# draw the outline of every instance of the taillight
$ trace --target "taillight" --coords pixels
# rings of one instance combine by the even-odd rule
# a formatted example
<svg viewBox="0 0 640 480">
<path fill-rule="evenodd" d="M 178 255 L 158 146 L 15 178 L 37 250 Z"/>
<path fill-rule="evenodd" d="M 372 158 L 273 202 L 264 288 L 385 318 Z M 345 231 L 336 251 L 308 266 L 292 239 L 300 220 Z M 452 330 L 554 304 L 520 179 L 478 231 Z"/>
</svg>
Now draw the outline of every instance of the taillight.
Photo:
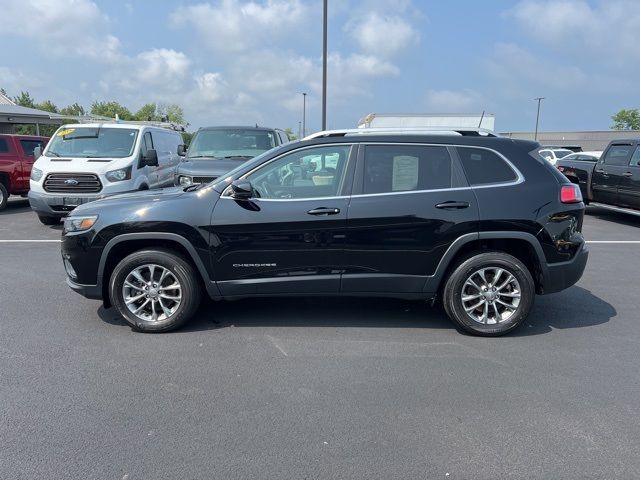
<svg viewBox="0 0 640 480">
<path fill-rule="evenodd" d="M 557 168 L 560 172 L 564 172 L 565 168 L 562 166 L 557 166 Z"/>
<path fill-rule="evenodd" d="M 577 203 L 582 202 L 583 198 L 579 186 L 574 184 L 569 185 L 562 185 L 560 192 L 560 198 L 561 202 L 566 204 Z"/>
</svg>

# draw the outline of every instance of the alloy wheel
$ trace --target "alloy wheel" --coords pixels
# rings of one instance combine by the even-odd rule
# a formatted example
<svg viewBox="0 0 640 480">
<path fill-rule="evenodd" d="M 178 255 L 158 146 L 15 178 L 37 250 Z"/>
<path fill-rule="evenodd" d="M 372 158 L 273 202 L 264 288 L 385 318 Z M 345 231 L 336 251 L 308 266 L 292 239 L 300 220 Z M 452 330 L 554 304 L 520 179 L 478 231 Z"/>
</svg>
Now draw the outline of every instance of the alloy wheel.
<svg viewBox="0 0 640 480">
<path fill-rule="evenodd" d="M 147 322 L 163 321 L 174 315 L 182 302 L 182 287 L 174 274 L 165 267 L 155 264 L 147 264 L 134 268 L 126 277 L 122 289 L 122 293 L 125 305 L 137 318 Z"/>
<path fill-rule="evenodd" d="M 461 293 L 461 300 L 465 311 L 472 320 L 481 324 L 498 324 L 509 320 L 516 311 L 521 299 L 521 289 L 518 280 L 507 270 L 497 267 L 490 267 L 477 270 L 469 276 L 463 285 Z"/>
</svg>

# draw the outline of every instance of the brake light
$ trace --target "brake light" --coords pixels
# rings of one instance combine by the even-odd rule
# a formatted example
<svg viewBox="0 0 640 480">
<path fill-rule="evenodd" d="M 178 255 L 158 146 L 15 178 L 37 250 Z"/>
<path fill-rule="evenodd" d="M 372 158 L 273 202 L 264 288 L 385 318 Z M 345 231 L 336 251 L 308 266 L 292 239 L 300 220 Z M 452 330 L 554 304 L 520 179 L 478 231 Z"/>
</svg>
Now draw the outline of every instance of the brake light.
<svg viewBox="0 0 640 480">
<path fill-rule="evenodd" d="M 569 185 L 562 185 L 560 192 L 560 198 L 561 202 L 566 204 L 577 203 L 582 202 L 582 195 L 579 186 L 574 184 Z"/>
</svg>

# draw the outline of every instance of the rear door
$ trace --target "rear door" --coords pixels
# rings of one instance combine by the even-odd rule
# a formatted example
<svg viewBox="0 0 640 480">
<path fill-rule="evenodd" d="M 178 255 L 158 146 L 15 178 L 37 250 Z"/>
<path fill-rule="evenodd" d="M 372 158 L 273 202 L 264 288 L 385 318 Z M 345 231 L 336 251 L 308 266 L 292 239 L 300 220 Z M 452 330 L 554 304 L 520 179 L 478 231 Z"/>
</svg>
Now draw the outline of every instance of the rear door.
<svg viewBox="0 0 640 480">
<path fill-rule="evenodd" d="M 621 206 L 637 209 L 640 209 L 640 145 L 636 145 L 632 155 L 628 166 L 622 174 L 618 190 L 619 202 Z"/>
<path fill-rule="evenodd" d="M 592 189 L 593 201 L 617 205 L 619 201 L 618 189 L 625 172 L 629 170 L 629 164 L 634 147 L 631 143 L 620 142 L 611 145 L 604 153 L 596 165 L 592 177 Z"/>
<path fill-rule="evenodd" d="M 468 186 L 452 147 L 440 145 L 393 143 L 373 143 L 360 145 L 353 193 L 348 213 L 345 262 L 341 285 L 341 292 L 422 293 L 429 276 L 433 275 L 446 250 L 458 236 L 478 231 L 478 207 L 474 193 Z"/>
<path fill-rule="evenodd" d="M 27 189 L 29 188 L 29 181 L 32 167 L 35 160 L 34 153 L 35 148 L 40 147 L 43 151 L 45 144 L 44 140 L 37 139 L 19 139 L 18 144 L 18 148 L 20 151 L 20 155 L 22 164 L 19 178 L 20 188 Z"/>
</svg>

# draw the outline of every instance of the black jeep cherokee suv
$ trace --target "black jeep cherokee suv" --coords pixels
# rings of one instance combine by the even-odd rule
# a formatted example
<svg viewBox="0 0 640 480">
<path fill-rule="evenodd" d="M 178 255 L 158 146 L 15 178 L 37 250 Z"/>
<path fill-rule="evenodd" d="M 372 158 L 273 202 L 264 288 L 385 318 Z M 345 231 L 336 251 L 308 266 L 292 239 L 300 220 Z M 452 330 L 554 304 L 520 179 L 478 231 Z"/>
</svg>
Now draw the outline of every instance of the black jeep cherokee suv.
<svg viewBox="0 0 640 480">
<path fill-rule="evenodd" d="M 78 207 L 65 222 L 61 249 L 70 287 L 86 297 L 103 300 L 107 307 L 113 305 L 133 328 L 148 332 L 168 331 L 185 323 L 196 311 L 203 291 L 214 299 L 260 296 L 314 295 L 381 296 L 427 300 L 441 297 L 446 312 L 459 328 L 478 335 L 503 335 L 522 324 L 531 309 L 535 294 L 555 293 L 576 283 L 584 271 L 588 254 L 581 231 L 584 209 L 579 189 L 537 154 L 538 143 L 477 134 L 363 135 L 347 133 L 326 135 L 273 149 L 240 166 L 215 183 L 116 196 Z"/>
</svg>

